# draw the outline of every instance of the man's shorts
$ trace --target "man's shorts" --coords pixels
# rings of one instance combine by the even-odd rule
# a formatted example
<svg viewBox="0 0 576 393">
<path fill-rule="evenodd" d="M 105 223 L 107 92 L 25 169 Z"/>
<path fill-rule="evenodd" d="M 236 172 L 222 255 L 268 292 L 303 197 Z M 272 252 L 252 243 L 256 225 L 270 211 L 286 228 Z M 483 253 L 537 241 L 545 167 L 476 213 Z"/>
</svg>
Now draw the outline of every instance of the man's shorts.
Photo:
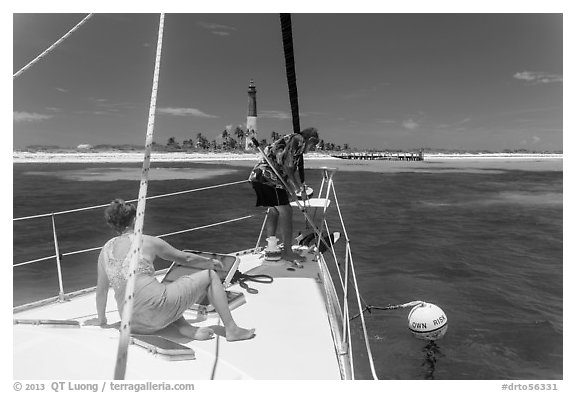
<svg viewBox="0 0 576 393">
<path fill-rule="evenodd" d="M 278 188 L 260 183 L 256 182 L 251 183 L 255 191 L 257 197 L 256 206 L 270 207 L 286 205 L 289 205 L 290 201 L 287 193 L 284 189 Z"/>
</svg>

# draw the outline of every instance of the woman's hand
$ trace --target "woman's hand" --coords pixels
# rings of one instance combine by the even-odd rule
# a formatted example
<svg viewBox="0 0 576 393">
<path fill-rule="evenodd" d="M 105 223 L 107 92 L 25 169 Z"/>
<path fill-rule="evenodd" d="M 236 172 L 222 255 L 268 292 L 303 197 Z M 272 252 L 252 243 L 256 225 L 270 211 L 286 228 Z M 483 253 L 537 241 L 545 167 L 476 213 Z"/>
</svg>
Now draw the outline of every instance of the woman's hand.
<svg viewBox="0 0 576 393">
<path fill-rule="evenodd" d="M 220 260 L 216 259 L 210 259 L 210 260 L 206 262 L 206 269 L 210 269 L 214 270 L 219 269 L 223 269 L 224 267 L 223 263 Z"/>
<path fill-rule="evenodd" d="M 186 253 L 186 258 L 185 262 L 190 265 L 193 266 L 205 269 L 223 269 L 224 267 L 223 263 L 219 259 L 206 257 L 192 253 Z"/>
</svg>

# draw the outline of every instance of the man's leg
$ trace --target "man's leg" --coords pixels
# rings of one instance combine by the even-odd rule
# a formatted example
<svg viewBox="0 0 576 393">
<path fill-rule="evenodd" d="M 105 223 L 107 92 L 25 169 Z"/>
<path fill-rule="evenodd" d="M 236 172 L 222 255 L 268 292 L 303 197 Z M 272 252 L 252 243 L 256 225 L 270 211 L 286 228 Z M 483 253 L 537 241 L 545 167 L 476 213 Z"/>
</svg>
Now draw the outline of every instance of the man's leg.
<svg viewBox="0 0 576 393">
<path fill-rule="evenodd" d="M 292 246 L 293 240 L 292 236 L 293 232 L 292 213 L 293 215 L 292 207 L 289 205 L 282 205 L 277 207 L 279 214 L 279 223 L 281 236 L 281 240 L 284 242 L 283 258 L 291 261 L 296 260 L 300 262 L 304 261 L 305 259 L 292 251 Z"/>
<path fill-rule="evenodd" d="M 278 223 L 279 213 L 276 207 L 269 207 L 268 210 L 268 215 L 266 223 L 266 231 L 267 237 L 276 236 L 277 229 Z"/>
</svg>

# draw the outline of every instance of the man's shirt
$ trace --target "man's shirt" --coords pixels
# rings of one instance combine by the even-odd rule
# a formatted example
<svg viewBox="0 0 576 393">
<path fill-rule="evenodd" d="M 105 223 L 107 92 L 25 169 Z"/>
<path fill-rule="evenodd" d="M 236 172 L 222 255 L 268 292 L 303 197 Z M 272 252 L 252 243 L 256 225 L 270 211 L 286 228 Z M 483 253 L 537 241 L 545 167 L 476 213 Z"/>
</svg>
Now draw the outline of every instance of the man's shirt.
<svg viewBox="0 0 576 393">
<path fill-rule="evenodd" d="M 287 173 L 294 175 L 297 169 L 299 172 L 302 183 L 304 181 L 303 168 L 303 155 L 305 147 L 305 142 L 302 135 L 293 133 L 282 137 L 266 147 L 263 151 L 269 160 L 283 179 L 287 181 L 288 177 Z M 254 167 L 251 172 L 248 180 L 252 182 L 257 182 L 279 188 L 284 188 L 282 181 L 276 175 L 265 159 L 263 157 Z"/>
</svg>

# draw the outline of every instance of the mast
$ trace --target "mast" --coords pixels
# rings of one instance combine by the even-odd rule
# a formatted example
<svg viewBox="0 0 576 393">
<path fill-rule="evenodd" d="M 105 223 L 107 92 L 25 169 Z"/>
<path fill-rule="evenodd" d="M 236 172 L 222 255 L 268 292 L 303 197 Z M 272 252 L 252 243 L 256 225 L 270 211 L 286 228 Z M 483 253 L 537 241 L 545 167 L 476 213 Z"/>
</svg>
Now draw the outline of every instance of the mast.
<svg viewBox="0 0 576 393">
<path fill-rule="evenodd" d="M 248 108 L 247 119 L 246 124 L 247 134 L 257 139 L 257 116 L 256 93 L 256 89 L 253 81 L 251 78 L 248 90 Z M 245 144 L 245 150 L 253 149 L 254 147 L 251 141 L 251 138 L 247 137 Z"/>
<path fill-rule="evenodd" d="M 301 134 L 299 117 L 298 96 L 296 78 L 294 54 L 292 33 L 291 14 L 280 14 L 282 34 L 286 71 L 287 80 L 289 91 L 289 96 L 291 108 L 293 127 L 293 132 Z"/>
</svg>

